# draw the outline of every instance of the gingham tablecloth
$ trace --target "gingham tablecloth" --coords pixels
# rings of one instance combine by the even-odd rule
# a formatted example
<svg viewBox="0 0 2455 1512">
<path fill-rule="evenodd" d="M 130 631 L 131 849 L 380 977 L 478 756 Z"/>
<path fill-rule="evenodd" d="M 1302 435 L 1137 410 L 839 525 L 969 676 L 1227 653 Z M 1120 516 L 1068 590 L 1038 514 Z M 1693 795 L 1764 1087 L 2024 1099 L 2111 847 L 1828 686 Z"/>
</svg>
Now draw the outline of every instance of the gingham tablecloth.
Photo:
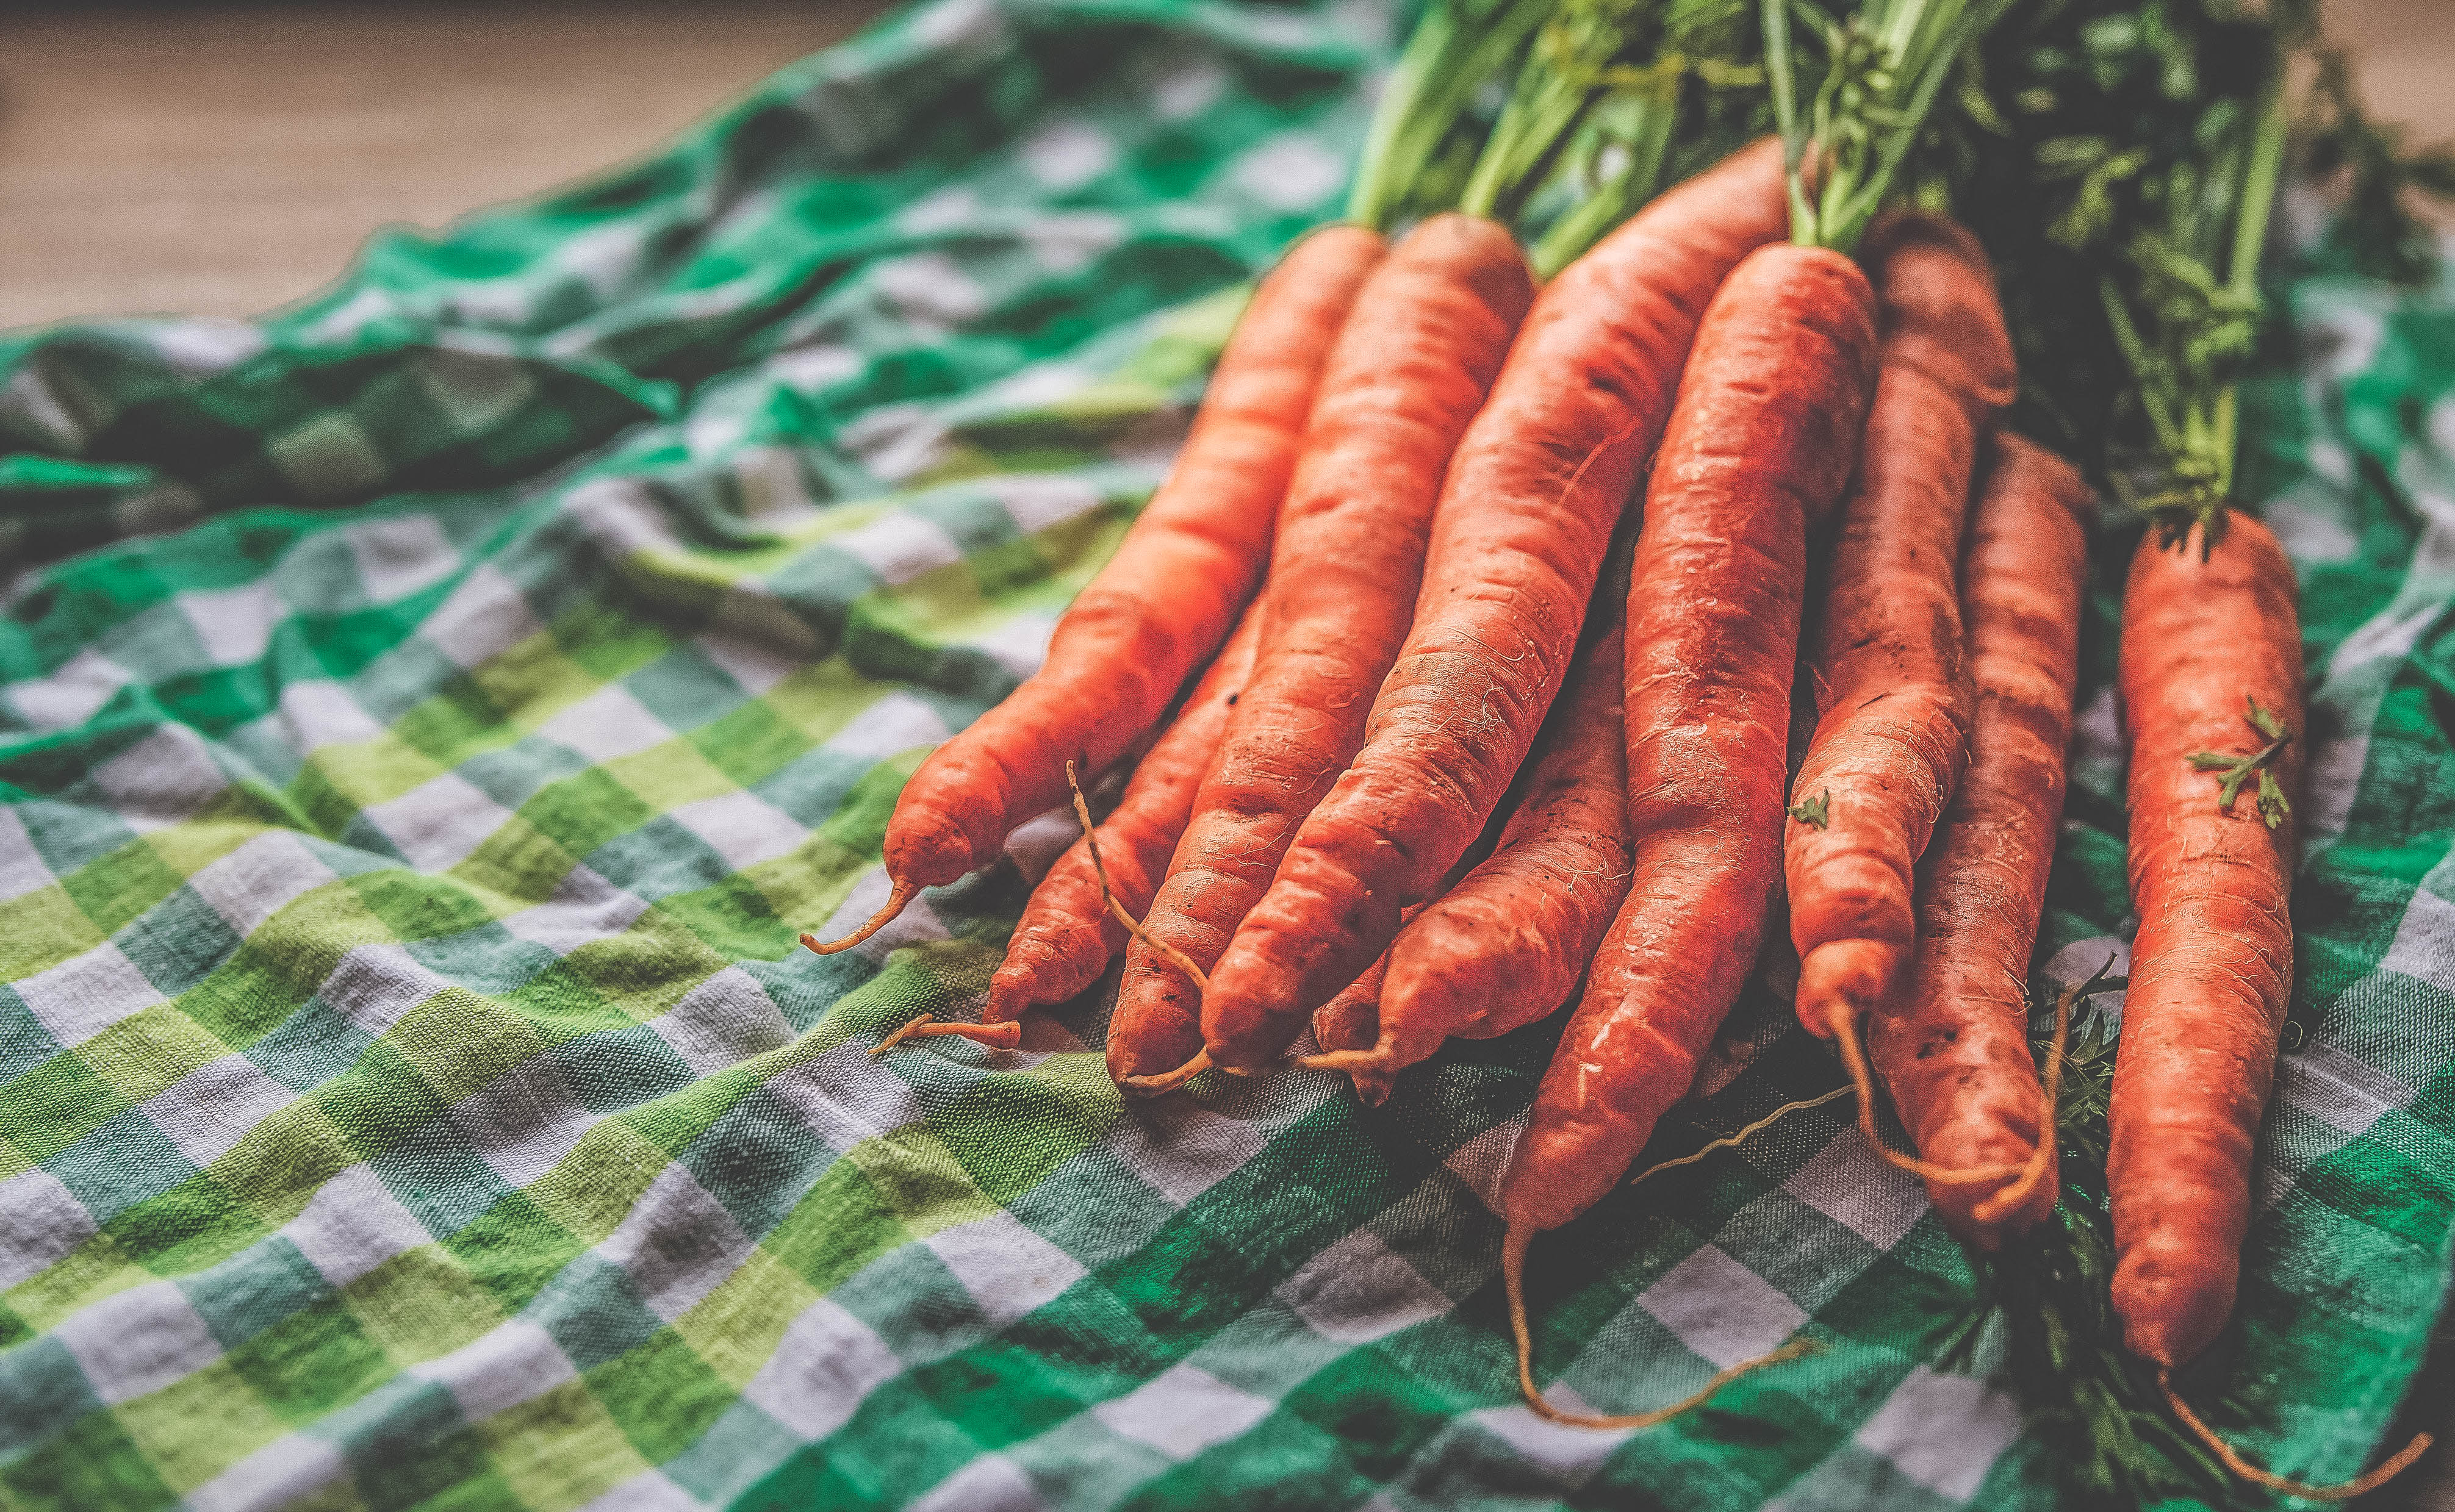
<svg viewBox="0 0 2455 1512">
<path fill-rule="evenodd" d="M 968 1014 L 1062 819 L 1017 837 L 1014 863 L 930 896 L 862 951 L 823 961 L 793 946 L 875 906 L 883 818 L 919 756 L 1010 689 L 1165 467 L 1248 276 L 1339 200 L 1392 23 L 1376 1 L 936 0 L 779 75 L 665 153 L 578 191 L 426 235 L 387 234 L 330 294 L 257 323 L 116 320 L 0 343 L 0 1505 L 24 1512 L 398 1508 L 1916 1507 L 2047 1505 L 2051 1479 L 2001 1379 L 1999 1328 L 1949 1349 L 1976 1281 L 1917 1190 L 1824 1108 L 1613 1200 L 1536 1251 L 1540 1355 L 1559 1401 L 1646 1406 L 1803 1330 L 1826 1351 L 1732 1386 L 1709 1412 L 1633 1436 L 1545 1426 L 1515 1403 L 1485 1205 L 1557 1025 L 1448 1052 L 1375 1112 L 1311 1073 L 1124 1107 L 1101 1069 L 1102 1005 L 1035 1019 L 1018 1056 L 937 1039 L 872 1058 L 878 1037 L 919 1010 Z M 2447 1273 L 2455 1164 L 2455 298 L 2312 275 L 2290 289 L 2300 365 L 2253 386 L 2256 489 L 2302 567 L 2314 685 L 2300 994 L 2222 1388 L 2247 1402 L 2244 1441 L 2297 1474 L 2346 1474 L 2378 1439 L 2423 1348 Z M 2090 624 L 2081 756 L 2041 962 L 2084 977 L 2125 931 L 2108 599 Z M 1715 1067 L 1652 1153 L 1679 1154 L 1837 1076 L 1766 988 L 1742 1004 Z"/>
</svg>

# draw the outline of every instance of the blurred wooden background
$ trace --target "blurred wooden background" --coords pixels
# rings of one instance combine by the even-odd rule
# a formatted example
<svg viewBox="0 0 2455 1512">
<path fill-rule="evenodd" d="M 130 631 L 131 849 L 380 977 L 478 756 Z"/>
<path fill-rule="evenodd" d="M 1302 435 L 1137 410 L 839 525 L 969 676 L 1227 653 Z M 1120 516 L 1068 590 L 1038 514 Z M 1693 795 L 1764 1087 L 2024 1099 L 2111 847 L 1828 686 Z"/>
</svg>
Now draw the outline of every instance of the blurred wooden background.
<svg viewBox="0 0 2455 1512">
<path fill-rule="evenodd" d="M 465 212 L 562 184 L 647 151 L 784 62 L 839 39 L 883 8 L 886 0 L 558 0 L 141 7 L 0 2 L 0 328 L 102 313 L 254 314 L 303 296 L 338 274 L 367 233 L 389 221 L 438 226 Z M 2327 0 L 2331 30 L 2358 54 L 2371 105 L 2428 144 L 2455 138 L 2455 0 Z M 2455 1445 L 2442 1444 L 2418 1472 L 2363 1503 L 2367 1512 L 2455 1512 Z M 2425 1425 L 2455 1440 L 2455 1327 L 2446 1328 L 2400 1433 Z"/>
</svg>

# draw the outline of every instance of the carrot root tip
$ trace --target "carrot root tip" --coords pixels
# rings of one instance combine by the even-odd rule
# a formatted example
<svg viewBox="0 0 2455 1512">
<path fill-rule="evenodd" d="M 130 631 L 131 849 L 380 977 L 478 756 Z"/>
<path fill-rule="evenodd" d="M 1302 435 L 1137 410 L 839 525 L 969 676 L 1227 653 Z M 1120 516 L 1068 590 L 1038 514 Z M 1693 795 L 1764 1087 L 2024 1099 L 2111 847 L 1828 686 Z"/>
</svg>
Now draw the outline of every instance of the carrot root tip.
<svg viewBox="0 0 2455 1512">
<path fill-rule="evenodd" d="M 2390 1481 L 2417 1461 L 2434 1442 L 2432 1434 L 2418 1433 L 2402 1450 L 2364 1474 L 2336 1484 L 2317 1485 L 2281 1476 L 2254 1464 L 2206 1424 L 2172 1385 L 2170 1366 L 2159 1367 L 2158 1384 L 2175 1417 L 2235 1476 L 2281 1495 L 2326 1502 L 2349 1501 L 2364 1495 Z"/>
<path fill-rule="evenodd" d="M 1294 1064 L 1304 1068 L 1338 1072 L 1372 1074 L 1390 1071 L 1390 1057 L 1386 1051 L 1375 1048 L 1368 1050 L 1341 1050 L 1322 1052 L 1295 1058 Z"/>
<path fill-rule="evenodd" d="M 1140 1096 L 1161 1096 L 1178 1089 L 1205 1071 L 1210 1069 L 1212 1064 L 1207 1049 L 1198 1052 L 1183 1065 L 1163 1073 L 1130 1076 L 1121 1079 L 1119 1085 Z"/>
<path fill-rule="evenodd" d="M 923 1030 L 923 1026 L 929 1024 L 935 1015 L 925 1012 L 897 1027 L 869 1051 L 873 1058 L 882 1056 L 907 1038 Z"/>
<path fill-rule="evenodd" d="M 897 881 L 883 907 L 852 934 L 831 942 L 820 942 L 813 934 L 803 933 L 799 937 L 802 945 L 816 955 L 828 956 L 849 950 L 866 941 L 901 915 L 921 890 L 908 882 Z"/>
</svg>

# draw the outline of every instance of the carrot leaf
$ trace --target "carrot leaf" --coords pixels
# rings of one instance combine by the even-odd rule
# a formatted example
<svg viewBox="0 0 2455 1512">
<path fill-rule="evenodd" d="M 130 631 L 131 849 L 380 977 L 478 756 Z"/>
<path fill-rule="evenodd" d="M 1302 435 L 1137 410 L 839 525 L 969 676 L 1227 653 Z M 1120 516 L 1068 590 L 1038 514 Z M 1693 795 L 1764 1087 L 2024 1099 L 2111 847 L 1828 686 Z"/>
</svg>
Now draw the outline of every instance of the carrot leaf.
<svg viewBox="0 0 2455 1512">
<path fill-rule="evenodd" d="M 1789 817 L 1820 830 L 1828 829 L 1829 824 L 1831 795 L 1829 788 L 1822 791 L 1813 799 L 1792 804 L 1787 807 Z"/>
<path fill-rule="evenodd" d="M 2186 757 L 2193 770 L 2222 774 L 2219 795 L 2220 811 L 2229 814 L 2243 786 L 2256 782 L 2256 808 L 2262 820 L 2270 831 L 2279 828 L 2290 813 L 2290 805 L 2273 773 L 2273 765 L 2291 740 L 2291 733 L 2280 717 L 2251 697 L 2247 699 L 2247 720 L 2268 742 L 2261 749 L 2248 755 L 2201 751 Z"/>
</svg>

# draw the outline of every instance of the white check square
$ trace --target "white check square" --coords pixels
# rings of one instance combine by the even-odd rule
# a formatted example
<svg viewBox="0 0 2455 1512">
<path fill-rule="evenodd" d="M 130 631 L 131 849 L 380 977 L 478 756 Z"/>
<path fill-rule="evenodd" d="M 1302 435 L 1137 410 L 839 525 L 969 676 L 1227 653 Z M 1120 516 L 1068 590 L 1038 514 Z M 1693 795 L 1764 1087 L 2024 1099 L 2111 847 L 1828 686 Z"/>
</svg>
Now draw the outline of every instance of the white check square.
<svg viewBox="0 0 2455 1512">
<path fill-rule="evenodd" d="M 128 672 L 98 652 L 89 648 L 80 650 L 49 676 L 13 683 L 8 690 L 8 696 L 29 727 L 40 731 L 73 728 L 93 716 L 131 677 Z"/>
<path fill-rule="evenodd" d="M 622 934 L 647 910 L 646 901 L 618 887 L 589 868 L 580 865 L 568 874 L 546 901 L 506 917 L 501 922 L 507 933 L 563 956 L 590 942 Z"/>
<path fill-rule="evenodd" d="M 897 512 L 870 524 L 830 538 L 828 546 L 861 562 L 887 585 L 901 585 L 931 570 L 961 562 L 962 549 L 941 527 L 917 515 Z"/>
<path fill-rule="evenodd" d="M 185 1378 L 219 1360 L 221 1352 L 203 1321 L 174 1283 L 156 1280 L 115 1295 L 71 1315 L 55 1328 L 54 1336 L 72 1353 L 97 1396 L 112 1405 L 141 1397 Z"/>
<path fill-rule="evenodd" d="M 340 534 L 356 566 L 363 590 L 371 602 L 387 605 L 446 579 L 457 566 L 457 556 L 437 520 L 428 514 L 409 514 L 344 527 Z"/>
<path fill-rule="evenodd" d="M 1669 1270 L 1634 1299 L 1690 1350 L 1723 1369 L 1769 1352 L 1791 1337 L 1808 1317 L 1795 1301 L 1716 1245 L 1707 1244 Z"/>
<path fill-rule="evenodd" d="M 496 1327 L 463 1347 L 413 1367 L 411 1374 L 445 1386 L 457 1400 L 465 1418 L 473 1423 L 531 1400 L 578 1378 L 577 1369 L 548 1333 L 535 1322 L 516 1319 Z"/>
<path fill-rule="evenodd" d="M 1062 1294 L 1085 1274 L 1080 1263 L 1007 1213 L 1001 1212 L 938 1232 L 923 1241 L 964 1286 L 994 1330 L 1002 1328 Z"/>
<path fill-rule="evenodd" d="M 580 1105 L 558 1065 L 551 1059 L 537 1057 L 506 1072 L 454 1105 L 448 1116 L 478 1156 L 510 1185 L 525 1188 L 563 1160 L 598 1119 Z"/>
<path fill-rule="evenodd" d="M 51 885 L 54 879 L 14 806 L 0 806 L 0 904 Z"/>
<path fill-rule="evenodd" d="M 290 1433 L 245 1456 L 211 1480 L 188 1493 L 185 1503 L 193 1512 L 261 1512 L 299 1502 L 344 1475 L 347 1464 L 339 1445 L 306 1433 Z"/>
<path fill-rule="evenodd" d="M 247 937 L 292 900 L 338 877 L 291 831 L 273 831 L 254 837 L 231 853 L 195 873 L 189 883 L 241 937 Z"/>
<path fill-rule="evenodd" d="M 420 964 L 399 944 L 387 942 L 358 946 L 346 953 L 320 988 L 317 996 L 339 1016 L 372 1035 L 382 1035 L 403 1016 L 449 985 L 440 976 Z"/>
<path fill-rule="evenodd" d="M 238 588 L 220 592 L 191 592 L 178 595 L 174 602 L 190 623 L 213 665 L 219 667 L 244 666 L 262 657 L 284 610 L 271 580 L 265 579 Z"/>
<path fill-rule="evenodd" d="M 1171 1367 L 1129 1394 L 1092 1408 L 1092 1416 L 1117 1435 L 1146 1445 L 1174 1460 L 1187 1460 L 1213 1445 L 1237 1437 L 1268 1416 L 1274 1403 L 1226 1383 L 1187 1361 Z"/>
<path fill-rule="evenodd" d="M 882 696 L 857 714 L 825 741 L 823 748 L 832 755 L 877 760 L 946 739 L 950 732 L 942 715 L 924 700 L 907 693 L 898 692 Z"/>
<path fill-rule="evenodd" d="M 754 1243 L 724 1209 L 680 1164 L 665 1165 L 610 1236 L 597 1247 L 600 1254 L 626 1269 L 639 1295 L 649 1309 L 669 1322 L 684 1314 L 730 1277 L 746 1259 Z"/>
<path fill-rule="evenodd" d="M 790 816 L 745 790 L 737 790 L 671 810 L 671 817 L 710 845 L 735 870 L 793 854 L 809 834 Z"/>
<path fill-rule="evenodd" d="M 81 956 L 12 984 L 21 1000 L 57 1042 L 66 1048 L 79 1044 L 117 1022 L 166 998 L 115 944 L 106 942 Z"/>
<path fill-rule="evenodd" d="M 462 861 L 514 816 L 467 779 L 448 771 L 392 800 L 363 809 L 362 814 L 416 868 L 430 872 L 441 872 Z"/>
<path fill-rule="evenodd" d="M 1919 1220 L 1929 1206 L 1923 1183 L 1878 1159 L 1854 1129 L 1844 1129 L 1783 1182 L 1783 1190 L 1855 1233 L 1878 1249 L 1888 1250 Z"/>
<path fill-rule="evenodd" d="M 1936 1372 L 1916 1364 L 1879 1409 L 1859 1428 L 1855 1440 L 1860 1447 L 1887 1459 L 1906 1477 L 1958 1504 L 1973 1498 L 1993 1463 L 2019 1434 L 2020 1414 L 2018 1402 L 1979 1379 Z"/>
<path fill-rule="evenodd" d="M 290 731 L 293 747 L 303 755 L 334 745 L 358 744 L 384 735 L 385 727 L 357 703 L 341 684 L 324 678 L 289 683 L 282 690 L 278 712 Z"/>
<path fill-rule="evenodd" d="M 0 1181 L 0 1291 L 37 1275 L 76 1249 L 96 1231 L 94 1221 L 83 1203 L 60 1181 L 45 1170 L 36 1167 Z"/>
<path fill-rule="evenodd" d="M 1280 1284 L 1276 1295 L 1315 1332 L 1339 1343 L 1357 1344 L 1379 1339 L 1451 1310 L 1451 1300 L 1370 1229 L 1359 1229 L 1327 1248 Z"/>
<path fill-rule="evenodd" d="M 360 1164 L 342 1170 L 317 1189 L 299 1215 L 280 1231 L 330 1285 L 339 1289 L 401 1254 L 428 1242 L 431 1237 L 416 1218 L 392 1195 L 368 1165 Z"/>
<path fill-rule="evenodd" d="M 472 669 L 542 631 L 517 585 L 489 566 L 476 567 L 419 627 L 418 634 L 459 668 Z"/>
<path fill-rule="evenodd" d="M 775 1350 L 743 1390 L 742 1397 L 805 1441 L 825 1438 L 850 1420 L 868 1394 L 902 1372 L 902 1361 L 874 1331 L 836 1301 L 822 1298 L 805 1308 L 788 1326 Z"/>
<path fill-rule="evenodd" d="M 538 734 L 599 763 L 650 749 L 673 737 L 675 733 L 619 684 L 608 684 L 554 715 L 539 727 Z"/>
<path fill-rule="evenodd" d="M 90 779 L 109 800 L 122 821 L 142 834 L 184 820 L 231 785 L 197 734 L 185 725 L 171 724 L 159 728 L 125 751 L 92 769 Z"/>
<path fill-rule="evenodd" d="M 295 1094 L 269 1078 L 243 1056 L 233 1053 L 204 1064 L 136 1106 L 200 1170 L 233 1147 L 256 1123 L 294 1099 Z"/>
<path fill-rule="evenodd" d="M 704 1076 L 789 1041 L 793 1031 L 770 997 L 751 975 L 736 966 L 723 969 L 690 991 L 670 1010 L 648 1025 L 697 1075 Z"/>
</svg>

